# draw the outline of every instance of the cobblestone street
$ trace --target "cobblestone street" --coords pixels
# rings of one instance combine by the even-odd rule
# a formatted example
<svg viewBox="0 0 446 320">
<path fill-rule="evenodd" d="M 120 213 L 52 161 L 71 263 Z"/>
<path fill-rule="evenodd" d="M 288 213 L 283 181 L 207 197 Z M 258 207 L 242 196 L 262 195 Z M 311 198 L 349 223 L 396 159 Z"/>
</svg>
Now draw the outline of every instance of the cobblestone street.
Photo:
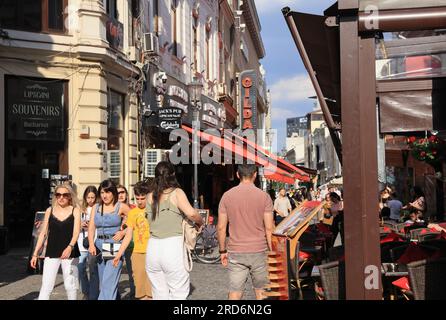
<svg viewBox="0 0 446 320">
<path fill-rule="evenodd" d="M 8 254 L 0 256 L 0 300 L 30 300 L 37 299 L 41 283 L 41 275 L 29 275 L 26 270 L 28 248 L 11 249 Z M 208 265 L 195 262 L 193 270 L 191 273 L 191 293 L 188 299 L 193 300 L 223 300 L 227 299 L 228 281 L 227 271 L 220 264 Z M 65 300 L 66 296 L 61 273 L 59 273 L 51 299 L 55 300 Z M 123 300 L 129 300 L 128 275 L 124 269 L 120 283 L 120 290 Z M 254 299 L 250 279 L 247 284 L 247 288 L 244 297 L 246 299 Z"/>
</svg>

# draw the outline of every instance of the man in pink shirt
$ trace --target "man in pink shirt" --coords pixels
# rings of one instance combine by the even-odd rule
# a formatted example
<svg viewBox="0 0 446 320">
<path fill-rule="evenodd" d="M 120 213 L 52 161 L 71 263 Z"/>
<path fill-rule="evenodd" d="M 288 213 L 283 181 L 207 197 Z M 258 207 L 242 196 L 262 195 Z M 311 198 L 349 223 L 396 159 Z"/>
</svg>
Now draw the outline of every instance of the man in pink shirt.
<svg viewBox="0 0 446 320">
<path fill-rule="evenodd" d="M 229 300 L 241 300 L 247 279 L 250 273 L 257 300 L 264 299 L 264 287 L 268 283 L 267 274 L 267 250 L 271 250 L 271 237 L 274 225 L 273 216 L 273 206 L 270 196 L 254 185 L 257 174 L 257 167 L 253 165 L 243 164 L 238 166 L 237 176 L 240 180 L 240 184 L 224 193 L 219 205 L 218 222 L 218 238 L 222 264 L 229 269 L 230 288 L 229 295 Z M 226 228 L 229 222 L 229 242 L 226 250 Z"/>
</svg>

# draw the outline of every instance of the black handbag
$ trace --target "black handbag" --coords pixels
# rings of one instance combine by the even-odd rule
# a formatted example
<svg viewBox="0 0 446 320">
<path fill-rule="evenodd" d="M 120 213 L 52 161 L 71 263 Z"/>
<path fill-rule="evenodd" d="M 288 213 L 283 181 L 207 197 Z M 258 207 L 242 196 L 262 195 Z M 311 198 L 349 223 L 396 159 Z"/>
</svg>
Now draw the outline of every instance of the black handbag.
<svg viewBox="0 0 446 320">
<path fill-rule="evenodd" d="M 84 248 L 88 250 L 89 246 L 89 242 L 88 238 L 89 237 L 85 238 L 84 230 L 83 233 L 84 237 L 83 242 L 82 244 Z"/>
</svg>

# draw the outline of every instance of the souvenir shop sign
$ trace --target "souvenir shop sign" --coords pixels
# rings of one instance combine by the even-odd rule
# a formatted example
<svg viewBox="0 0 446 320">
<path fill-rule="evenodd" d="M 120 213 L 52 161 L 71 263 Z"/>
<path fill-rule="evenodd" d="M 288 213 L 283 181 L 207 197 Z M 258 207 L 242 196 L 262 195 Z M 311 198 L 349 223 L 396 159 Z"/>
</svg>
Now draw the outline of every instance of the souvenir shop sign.
<svg viewBox="0 0 446 320">
<path fill-rule="evenodd" d="M 176 129 L 180 129 L 181 127 L 182 110 L 178 108 L 175 108 L 172 107 L 168 108 L 162 108 L 158 110 L 159 127 L 161 132 L 169 132 Z"/>
<path fill-rule="evenodd" d="M 257 76 L 255 70 L 245 70 L 240 75 L 240 91 L 241 118 L 241 129 L 257 129 Z"/>
<path fill-rule="evenodd" d="M 35 141 L 64 141 L 65 134 L 64 125 L 64 115 L 65 111 L 64 102 L 64 90 L 65 82 L 56 80 L 15 77 L 6 77 L 6 99 L 8 139 L 12 140 Z"/>
</svg>

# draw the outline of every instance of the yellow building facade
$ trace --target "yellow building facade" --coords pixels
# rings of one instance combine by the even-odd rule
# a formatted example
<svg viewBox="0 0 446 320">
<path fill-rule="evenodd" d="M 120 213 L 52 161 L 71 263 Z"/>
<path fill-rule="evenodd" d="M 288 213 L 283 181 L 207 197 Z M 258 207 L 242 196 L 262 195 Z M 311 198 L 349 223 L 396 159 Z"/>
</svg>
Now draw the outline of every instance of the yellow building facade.
<svg viewBox="0 0 446 320">
<path fill-rule="evenodd" d="M 104 179 L 111 178 L 129 188 L 138 181 L 138 93 L 142 71 L 132 63 L 129 53 L 134 45 L 133 32 L 128 26 L 134 25 L 130 1 L 117 1 L 84 0 L 72 1 L 60 0 L 64 14 L 57 18 L 51 17 L 51 9 L 43 6 L 28 18 L 35 22 L 34 26 L 25 25 L 18 19 L 6 20 L 5 16 L 1 16 L 0 53 L 0 125 L 6 130 L 0 130 L 0 153 L 5 156 L 0 158 L 0 225 L 8 228 L 11 245 L 29 240 L 36 211 L 45 210 L 49 204 L 50 181 L 51 175 L 70 175 L 80 199 L 85 188 L 90 185 L 98 186 Z M 1 8 L 11 12 L 18 8 Z"/>
</svg>

